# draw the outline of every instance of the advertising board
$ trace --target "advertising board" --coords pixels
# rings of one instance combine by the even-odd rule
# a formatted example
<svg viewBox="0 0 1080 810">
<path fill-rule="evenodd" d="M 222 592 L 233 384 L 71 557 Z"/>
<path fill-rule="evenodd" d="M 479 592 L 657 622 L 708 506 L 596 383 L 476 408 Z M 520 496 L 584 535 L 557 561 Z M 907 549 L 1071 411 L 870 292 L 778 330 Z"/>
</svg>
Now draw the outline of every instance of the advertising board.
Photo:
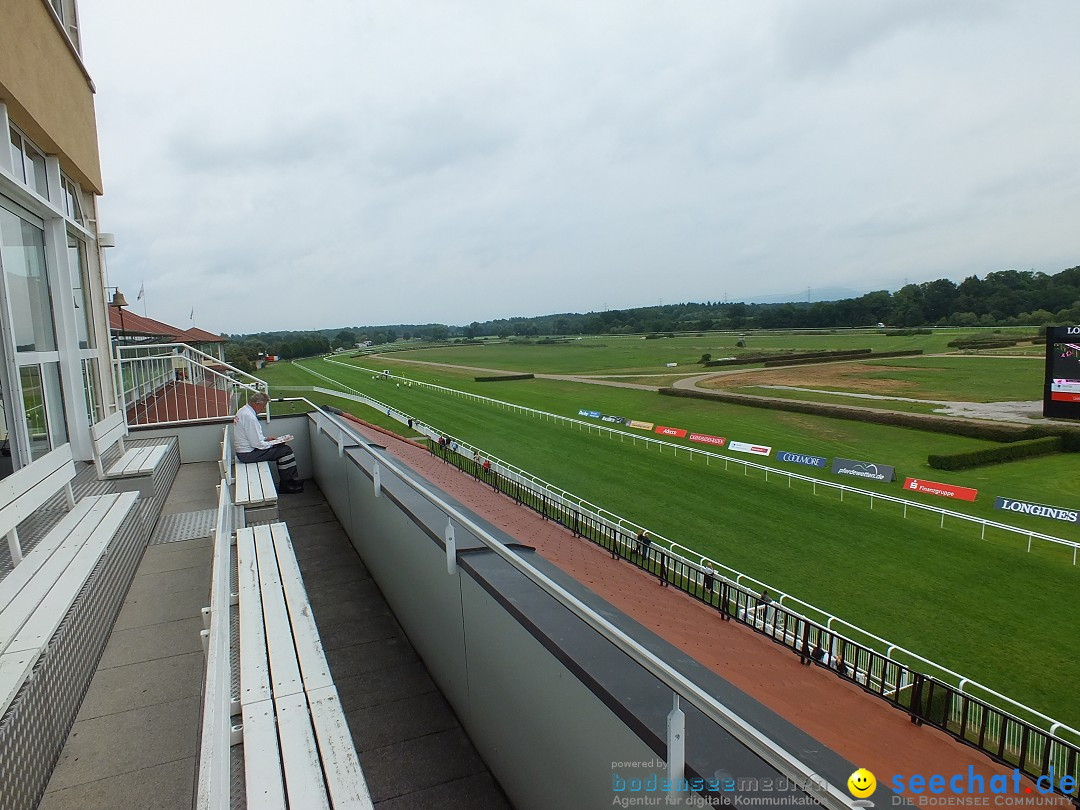
<svg viewBox="0 0 1080 810">
<path fill-rule="evenodd" d="M 1028 514 L 1065 522 L 1080 523 L 1080 509 L 1069 509 L 1050 506 L 999 496 L 995 498 L 994 508 L 1008 511 L 1013 513 Z"/>
<path fill-rule="evenodd" d="M 690 433 L 688 439 L 691 441 L 723 447 L 726 442 L 726 438 L 722 437 L 696 433 Z"/>
<path fill-rule="evenodd" d="M 862 479 L 889 482 L 895 480 L 895 467 L 888 465 L 877 464 L 870 462 L 838 458 L 834 458 L 830 472 L 837 475 L 849 476 Z"/>
<path fill-rule="evenodd" d="M 767 446 L 749 443 L 732 441 L 728 444 L 729 449 L 733 451 L 765 456 L 769 456 L 772 450 L 771 446 Z"/>
<path fill-rule="evenodd" d="M 979 490 L 970 488 L 923 480 L 908 477 L 904 482 L 905 490 L 974 502 Z"/>
<path fill-rule="evenodd" d="M 687 436 L 687 430 L 663 426 L 657 426 L 655 429 L 655 433 L 667 436 L 683 438 Z"/>
<path fill-rule="evenodd" d="M 1043 415 L 1047 417 L 1080 419 L 1080 326 L 1059 326 L 1047 328 Z"/>
<path fill-rule="evenodd" d="M 827 458 L 789 452 L 787 451 L 778 451 L 776 455 L 777 460 L 784 462 L 799 464 L 821 468 L 827 467 Z"/>
<path fill-rule="evenodd" d="M 647 430 L 651 431 L 655 427 L 654 423 L 638 421 L 636 420 L 631 420 L 626 423 L 628 427 L 639 429 Z"/>
</svg>

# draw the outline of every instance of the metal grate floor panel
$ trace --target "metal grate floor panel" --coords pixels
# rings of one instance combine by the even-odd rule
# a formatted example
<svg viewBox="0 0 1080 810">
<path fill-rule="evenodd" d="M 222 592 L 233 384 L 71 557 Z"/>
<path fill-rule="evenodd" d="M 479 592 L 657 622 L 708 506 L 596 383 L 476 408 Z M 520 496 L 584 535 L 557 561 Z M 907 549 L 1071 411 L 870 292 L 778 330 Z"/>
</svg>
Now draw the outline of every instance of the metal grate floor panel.
<svg viewBox="0 0 1080 810">
<path fill-rule="evenodd" d="M 149 545 L 154 545 L 195 539 L 209 536 L 213 533 L 216 517 L 216 510 L 211 509 L 165 515 L 161 516 L 149 541 Z"/>
</svg>

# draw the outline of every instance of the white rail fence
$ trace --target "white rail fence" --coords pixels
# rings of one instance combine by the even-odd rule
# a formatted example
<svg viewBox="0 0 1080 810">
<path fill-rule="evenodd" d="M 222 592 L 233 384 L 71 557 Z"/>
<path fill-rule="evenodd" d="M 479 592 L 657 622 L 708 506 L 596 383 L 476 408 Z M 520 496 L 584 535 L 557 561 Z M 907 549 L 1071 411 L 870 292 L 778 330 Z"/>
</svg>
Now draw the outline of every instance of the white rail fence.
<svg viewBox="0 0 1080 810">
<path fill-rule="evenodd" d="M 639 442 L 658 447 L 661 454 L 667 447 L 676 458 L 680 452 L 704 459 L 708 467 L 713 461 L 724 462 L 725 471 L 732 464 L 741 465 L 745 475 L 752 469 L 763 471 L 765 480 L 769 481 L 769 475 L 785 478 L 790 489 L 793 481 L 809 482 L 816 496 L 818 487 L 824 487 L 838 492 L 842 502 L 846 493 L 868 498 L 872 510 L 875 500 L 900 505 L 905 519 L 910 508 L 941 516 L 939 526 L 944 527 L 946 517 L 980 526 L 980 538 L 985 539 L 987 527 L 1028 538 L 1026 550 L 1030 552 L 1034 539 L 1071 549 L 1073 566 L 1077 564 L 1080 543 L 1044 533 L 894 496 L 837 483 L 706 450 L 681 445 L 608 427 L 435 384 L 375 371 L 328 358 L 324 358 L 329 362 L 391 380 L 398 380 L 451 395 L 474 400 L 487 405 L 531 415 L 543 420 L 564 423 L 575 428 L 619 438 L 623 442 L 629 439 L 635 444 Z M 301 366 L 313 374 L 312 369 Z"/>
<path fill-rule="evenodd" d="M 822 625 L 838 639 L 871 648 L 890 661 L 917 667 L 922 671 L 956 687 L 958 691 L 979 698 L 1016 717 L 1040 725 L 1052 735 L 1068 734 L 1080 742 L 1080 731 L 976 681 L 902 646 L 853 624 L 818 607 L 715 560 L 649 529 L 653 544 L 662 546 L 674 562 L 695 567 L 703 579 L 707 562 L 717 571 L 717 577 L 754 592 L 768 588 L 776 603 L 808 620 Z M 302 365 L 311 374 L 348 390 L 313 387 L 315 392 L 364 404 L 406 425 L 411 420 L 415 430 L 434 440 L 441 436 L 453 439 L 458 445 L 458 453 L 470 459 L 476 453 L 491 463 L 492 469 L 509 479 L 544 491 L 560 514 L 567 518 L 572 512 L 584 513 L 610 530 L 619 530 L 632 536 L 645 528 L 557 486 L 392 406 L 375 399 Z M 879 684 L 883 676 L 881 663 L 858 668 L 864 678 Z M 957 708 L 953 721 L 959 724 L 962 719 Z M 1018 746 L 1020 731 L 1015 730 L 1017 739 L 1008 741 Z M 896 689 L 906 688 L 909 683 L 895 684 Z M 761 622 L 770 621 L 771 616 L 763 614 Z M 969 724 L 974 721 L 970 715 L 966 719 Z"/>
<path fill-rule="evenodd" d="M 172 343 L 130 346 L 117 345 L 114 363 L 114 377 L 120 408 L 126 413 L 129 426 L 170 423 L 179 424 L 229 416 L 234 413 L 241 397 L 246 397 L 255 391 L 268 392 L 267 383 L 187 344 Z"/>
</svg>

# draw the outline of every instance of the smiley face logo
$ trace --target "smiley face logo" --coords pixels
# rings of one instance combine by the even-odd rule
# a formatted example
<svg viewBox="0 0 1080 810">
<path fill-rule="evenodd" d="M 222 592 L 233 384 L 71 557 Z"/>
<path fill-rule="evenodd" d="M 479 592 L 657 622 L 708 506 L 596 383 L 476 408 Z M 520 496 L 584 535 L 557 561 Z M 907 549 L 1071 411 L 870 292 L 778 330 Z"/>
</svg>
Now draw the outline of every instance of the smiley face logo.
<svg viewBox="0 0 1080 810">
<path fill-rule="evenodd" d="M 860 768 L 849 776 L 847 784 L 849 792 L 856 798 L 866 798 L 872 795 L 876 789 L 876 779 L 873 773 L 864 768 Z"/>
</svg>

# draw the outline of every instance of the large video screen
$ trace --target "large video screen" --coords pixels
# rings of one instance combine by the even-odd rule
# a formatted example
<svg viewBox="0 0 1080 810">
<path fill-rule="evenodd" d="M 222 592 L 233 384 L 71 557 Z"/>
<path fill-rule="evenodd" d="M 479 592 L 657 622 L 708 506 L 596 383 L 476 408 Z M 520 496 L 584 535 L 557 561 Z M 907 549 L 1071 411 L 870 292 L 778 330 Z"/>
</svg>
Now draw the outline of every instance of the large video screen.
<svg viewBox="0 0 1080 810">
<path fill-rule="evenodd" d="M 1080 326 L 1063 326 L 1047 328 L 1046 371 L 1043 414 L 1047 417 L 1080 419 Z"/>
</svg>

